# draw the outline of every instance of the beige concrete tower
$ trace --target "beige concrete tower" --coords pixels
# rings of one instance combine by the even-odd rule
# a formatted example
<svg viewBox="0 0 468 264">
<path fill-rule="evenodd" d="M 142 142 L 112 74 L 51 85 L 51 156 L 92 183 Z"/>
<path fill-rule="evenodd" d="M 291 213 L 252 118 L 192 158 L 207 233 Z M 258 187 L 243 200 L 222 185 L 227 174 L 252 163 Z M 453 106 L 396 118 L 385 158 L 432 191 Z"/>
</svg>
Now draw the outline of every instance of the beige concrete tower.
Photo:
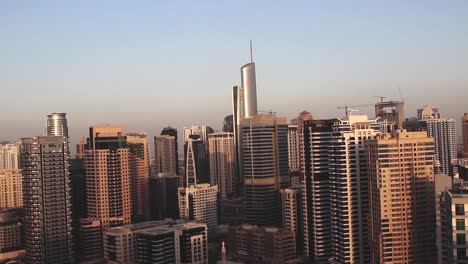
<svg viewBox="0 0 468 264">
<path fill-rule="evenodd" d="M 366 150 L 368 162 L 368 173 L 370 185 L 370 239 L 372 263 L 435 263 L 435 237 L 434 160 L 434 140 L 427 137 L 426 132 L 417 132 L 395 131 L 392 135 L 384 134 L 377 139 L 366 142 Z"/>
<path fill-rule="evenodd" d="M 85 150 L 86 178 L 87 199 L 88 207 L 88 217 L 94 220 L 102 220 L 102 227 L 110 227 L 131 223 L 131 187 L 129 163 L 129 149 L 125 148 L 126 139 L 122 135 L 123 131 L 122 127 L 114 126 L 94 126 L 90 127 L 89 150 Z"/>
<path fill-rule="evenodd" d="M 222 200 L 223 199 L 227 199 L 231 197 L 235 194 L 235 187 L 236 167 L 235 158 L 234 133 L 224 132 L 222 133 L 216 133 L 208 135 L 209 147 L 211 185 L 218 185 Z"/>
<path fill-rule="evenodd" d="M 0 169 L 0 208 L 17 208 L 23 206 L 22 179 L 22 174 L 21 176 L 20 170 L 4 169 Z"/>
</svg>

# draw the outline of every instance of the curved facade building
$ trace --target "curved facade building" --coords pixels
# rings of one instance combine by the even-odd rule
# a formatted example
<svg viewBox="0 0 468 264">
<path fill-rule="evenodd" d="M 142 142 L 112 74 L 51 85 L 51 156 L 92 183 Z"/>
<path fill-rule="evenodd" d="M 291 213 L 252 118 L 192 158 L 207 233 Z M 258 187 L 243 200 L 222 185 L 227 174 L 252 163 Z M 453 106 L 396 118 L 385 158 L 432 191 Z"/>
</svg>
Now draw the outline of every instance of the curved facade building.
<svg viewBox="0 0 468 264">
<path fill-rule="evenodd" d="M 64 136 L 68 138 L 68 128 L 67 124 L 66 113 L 53 113 L 49 115 L 47 115 L 47 136 Z"/>
<path fill-rule="evenodd" d="M 257 114 L 257 99 L 256 84 L 255 63 L 251 62 L 241 67 L 241 85 L 243 89 L 244 93 L 245 112 L 244 114 L 247 119 Z"/>
</svg>

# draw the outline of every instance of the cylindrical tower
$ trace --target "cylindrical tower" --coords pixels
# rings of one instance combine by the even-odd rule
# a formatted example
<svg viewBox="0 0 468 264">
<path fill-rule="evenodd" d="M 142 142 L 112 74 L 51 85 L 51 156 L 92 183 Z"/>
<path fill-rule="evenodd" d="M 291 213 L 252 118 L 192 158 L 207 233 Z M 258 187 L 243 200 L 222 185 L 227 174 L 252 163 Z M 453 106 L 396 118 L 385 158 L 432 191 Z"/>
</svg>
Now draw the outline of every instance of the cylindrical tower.
<svg viewBox="0 0 468 264">
<path fill-rule="evenodd" d="M 46 126 L 47 132 L 47 136 L 64 136 L 68 138 L 69 137 L 68 132 L 68 128 L 67 124 L 66 113 L 53 113 L 49 115 L 47 115 L 47 128 Z"/>
<path fill-rule="evenodd" d="M 241 81 L 242 87 L 244 91 L 245 111 L 245 117 L 248 118 L 252 117 L 257 114 L 257 99 L 256 84 L 255 63 L 251 62 L 241 67 Z"/>
</svg>

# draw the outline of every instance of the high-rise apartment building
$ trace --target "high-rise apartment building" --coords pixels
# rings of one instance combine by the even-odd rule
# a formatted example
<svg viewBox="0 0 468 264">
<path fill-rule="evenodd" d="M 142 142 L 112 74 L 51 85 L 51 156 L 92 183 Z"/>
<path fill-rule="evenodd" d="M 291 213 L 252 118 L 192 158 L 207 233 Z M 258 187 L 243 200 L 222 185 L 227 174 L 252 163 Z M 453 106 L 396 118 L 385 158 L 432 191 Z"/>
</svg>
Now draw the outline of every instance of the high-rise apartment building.
<svg viewBox="0 0 468 264">
<path fill-rule="evenodd" d="M 69 136 L 68 132 L 68 128 L 66 116 L 66 113 L 53 113 L 49 115 L 47 115 L 46 128 L 47 136 L 64 136 L 68 138 Z"/>
<path fill-rule="evenodd" d="M 0 169 L 20 169 L 20 163 L 19 165 L 20 157 L 20 143 L 0 143 Z"/>
<path fill-rule="evenodd" d="M 464 158 L 468 158 L 468 113 L 464 113 L 463 117 L 462 118 L 462 131 L 463 149 L 463 156 Z"/>
<path fill-rule="evenodd" d="M 88 140 L 88 149 L 85 153 L 87 205 L 87 217 L 93 220 L 101 220 L 102 228 L 111 227 L 131 223 L 131 198 L 130 157 L 130 152 L 126 145 L 126 139 L 123 135 L 123 129 L 118 126 L 94 126 L 90 128 L 90 136 Z"/>
<path fill-rule="evenodd" d="M 448 189 L 444 192 L 441 198 L 441 205 L 440 209 L 442 230 L 442 250 L 441 263 L 466 263 L 468 259 L 468 185 L 465 181 L 455 182 L 453 190 Z"/>
<path fill-rule="evenodd" d="M 452 161 L 457 160 L 456 128 L 454 119 L 442 118 L 437 108 L 434 108 L 430 105 L 425 105 L 424 107 L 418 110 L 418 115 L 420 127 L 426 130 L 429 137 L 434 138 L 435 148 L 435 159 L 440 162 L 442 173 L 452 176 L 457 173 L 457 168 L 452 165 Z"/>
<path fill-rule="evenodd" d="M 82 137 L 79 143 L 76 144 L 76 159 L 84 160 L 85 158 L 85 152 L 87 145 L 86 139 L 83 137 Z"/>
<path fill-rule="evenodd" d="M 211 185 L 217 185 L 222 199 L 232 198 L 235 194 L 236 172 L 236 162 L 234 140 L 234 134 L 229 132 L 225 132 L 221 133 L 213 133 L 208 136 L 209 148 Z"/>
<path fill-rule="evenodd" d="M 167 219 L 163 221 L 154 221 L 122 226 L 108 229 L 104 231 L 104 250 L 107 263 L 164 263 L 187 264 L 191 263 L 200 264 L 208 264 L 208 241 L 207 228 L 205 224 L 187 222 L 179 220 L 178 221 Z"/>
<path fill-rule="evenodd" d="M 380 126 L 380 130 L 385 133 L 389 132 L 395 129 L 403 128 L 404 114 L 404 101 L 383 101 L 383 97 L 382 100 L 375 104 L 375 115 L 378 119 Z"/>
<path fill-rule="evenodd" d="M 288 187 L 290 183 L 288 169 L 288 153 L 287 132 L 288 126 L 285 118 L 279 118 L 273 115 L 266 114 L 258 115 L 242 120 L 241 124 L 242 148 L 242 156 L 244 183 L 244 192 L 246 200 L 246 219 L 247 223 L 264 226 L 280 226 L 281 222 L 280 216 L 281 216 L 279 205 L 279 189 Z"/>
<path fill-rule="evenodd" d="M 67 138 L 63 136 L 48 136 L 44 137 L 22 138 L 21 151 L 21 164 L 23 179 L 24 229 L 24 233 L 27 263 L 72 263 L 72 238 L 70 192 L 69 165 L 69 154 Z"/>
<path fill-rule="evenodd" d="M 329 160 L 330 158 L 329 147 L 333 139 L 333 125 L 339 121 L 336 119 L 328 120 L 306 120 L 302 121 L 301 148 L 302 157 L 303 191 L 302 200 L 303 208 L 304 255 L 313 262 L 320 263 L 327 263 L 331 255 L 331 229 L 330 198 L 330 181 Z"/>
<path fill-rule="evenodd" d="M 149 220 L 150 216 L 150 212 L 147 210 L 150 204 L 149 199 L 149 182 L 150 178 L 149 155 L 149 150 L 147 137 L 145 134 L 137 133 L 130 133 L 126 135 L 127 147 L 129 150 L 129 170 L 131 183 L 132 207 L 132 221 L 137 222 Z"/>
<path fill-rule="evenodd" d="M 193 221 L 204 223 L 208 226 L 209 232 L 214 231 L 218 224 L 218 210 L 219 206 L 218 201 L 218 186 L 210 186 L 210 184 L 197 184 L 199 185 L 194 185 L 184 188 L 179 188 L 178 192 L 179 212 L 180 218 Z"/>
<path fill-rule="evenodd" d="M 298 133 L 298 126 L 296 125 L 288 125 L 288 158 L 289 170 L 290 172 L 295 171 L 300 171 L 300 152 L 299 148 L 300 148 Z"/>
<path fill-rule="evenodd" d="M 366 151 L 368 163 L 368 171 L 370 194 L 370 225 L 371 263 L 435 263 L 435 207 L 434 162 L 433 158 L 434 152 L 434 140 L 427 137 L 425 132 L 395 131 L 391 134 L 383 134 L 378 139 L 366 141 Z"/>
<path fill-rule="evenodd" d="M 178 171 L 177 142 L 175 136 L 165 135 L 164 135 L 154 137 L 155 152 L 155 163 L 154 165 L 155 169 L 155 173 L 166 173 L 172 175 L 177 175 Z"/>
<path fill-rule="evenodd" d="M 296 249 L 295 236 L 293 232 L 287 229 L 268 227 L 261 227 L 249 225 L 244 225 L 238 226 L 229 227 L 228 234 L 228 239 L 227 246 L 228 254 L 231 258 L 238 259 L 247 263 L 293 263 L 292 261 L 296 259 Z"/>
<path fill-rule="evenodd" d="M 16 208 L 23 207 L 23 198 L 22 181 L 23 179 L 20 170 L 8 169 L 0 169 L 0 208 Z"/>
<path fill-rule="evenodd" d="M 370 120 L 364 115 L 349 115 L 345 120 L 338 119 L 333 126 L 333 137 L 330 142 L 329 149 L 328 169 L 329 173 L 331 225 L 331 239 L 332 257 L 333 261 L 340 263 L 370 263 L 369 243 L 368 236 L 369 201 L 367 169 L 367 165 L 364 144 L 368 140 L 374 139 L 378 135 L 380 126 L 377 120 Z"/>
<path fill-rule="evenodd" d="M 22 222 L 23 216 L 23 209 L 0 209 L 0 263 L 21 263 L 25 253 L 24 245 L 23 232 L 23 226 Z"/>
<path fill-rule="evenodd" d="M 297 255 L 302 255 L 303 247 L 303 243 L 304 233 L 302 229 L 303 227 L 302 202 L 302 193 L 300 187 L 294 188 L 288 188 L 280 190 L 281 197 L 282 227 L 289 230 L 293 232 L 295 236 L 296 246 L 296 251 Z"/>
</svg>

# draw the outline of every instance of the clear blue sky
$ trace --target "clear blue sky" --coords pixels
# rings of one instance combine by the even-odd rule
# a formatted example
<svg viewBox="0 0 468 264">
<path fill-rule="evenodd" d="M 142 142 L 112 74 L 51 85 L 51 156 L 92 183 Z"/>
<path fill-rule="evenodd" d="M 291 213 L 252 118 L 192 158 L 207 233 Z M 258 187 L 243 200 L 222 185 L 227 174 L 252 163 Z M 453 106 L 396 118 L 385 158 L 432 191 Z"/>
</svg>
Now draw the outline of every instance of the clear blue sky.
<svg viewBox="0 0 468 264">
<path fill-rule="evenodd" d="M 367 104 L 376 102 L 376 94 L 399 100 L 398 86 L 405 97 L 407 116 L 414 116 L 417 108 L 427 103 L 438 106 L 444 115 L 459 120 L 463 112 L 468 112 L 468 1 L 240 1 L 27 1 L 5 0 L 0 2 L 0 90 L 1 94 L 0 141 L 42 134 L 46 114 L 53 112 L 68 112 L 72 143 L 86 135 L 89 125 L 106 123 L 123 125 L 126 132 L 146 132 L 151 136 L 159 133 L 162 127 L 171 124 L 179 129 L 194 124 L 206 124 L 220 129 L 223 117 L 231 113 L 231 87 L 240 81 L 240 66 L 248 61 L 248 40 L 254 40 L 254 56 L 257 66 L 259 109 L 276 111 L 278 115 L 290 118 L 302 110 L 308 110 L 320 118 L 342 116 L 342 112 L 335 107 L 346 104 Z M 364 113 L 371 112 L 372 108 L 364 109 Z"/>
</svg>

